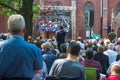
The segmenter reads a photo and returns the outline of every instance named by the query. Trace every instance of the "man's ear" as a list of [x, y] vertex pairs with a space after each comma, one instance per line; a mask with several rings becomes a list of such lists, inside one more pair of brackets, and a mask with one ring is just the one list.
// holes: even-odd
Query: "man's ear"
[[26, 28], [23, 28], [22, 33], [23, 36], [25, 36], [26, 30]]
[[26, 28], [24, 28], [23, 31], [23, 33], [26, 33]]
[[68, 48], [66, 48], [66, 54], [68, 54], [70, 52]]

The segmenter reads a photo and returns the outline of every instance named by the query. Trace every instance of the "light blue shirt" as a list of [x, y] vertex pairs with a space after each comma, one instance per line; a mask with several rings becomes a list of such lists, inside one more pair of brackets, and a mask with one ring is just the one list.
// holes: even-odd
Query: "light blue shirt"
[[120, 60], [112, 63], [111, 64], [108, 69], [107, 72], [108, 76], [110, 71], [110, 70], [113, 65], [116, 64], [120, 64]]
[[13, 36], [9, 39], [2, 42], [0, 42], [0, 78], [2, 77], [6, 77], [10, 78], [15, 77], [23, 77], [32, 78], [34, 75], [34, 70], [39, 70], [41, 69], [43, 65], [42, 61], [43, 61], [41, 54], [41, 50], [34, 45], [30, 43], [29, 43], [26, 41], [23, 40], [25, 39], [21, 36], [15, 35]]

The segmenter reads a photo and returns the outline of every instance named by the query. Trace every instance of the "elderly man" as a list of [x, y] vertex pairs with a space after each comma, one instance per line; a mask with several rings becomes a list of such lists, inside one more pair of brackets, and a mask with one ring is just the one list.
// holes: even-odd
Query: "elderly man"
[[33, 77], [36, 72], [37, 74], [39, 69], [40, 70], [42, 68], [43, 64], [43, 62], [41, 54], [41, 50], [34, 45], [28, 42], [24, 41], [24, 38], [23, 38], [25, 34], [25, 21], [23, 17], [24, 16], [22, 16], [18, 14], [13, 14], [15, 15], [11, 15], [8, 20], [8, 31], [10, 32], [11, 36], [11, 38], [7, 40], [0, 42], [0, 80], [29, 80]]
[[108, 50], [107, 50], [103, 53], [108, 56], [109, 60], [109, 64], [111, 64], [111, 63], [116, 61], [118, 53], [112, 49], [114, 49], [114, 45], [115, 44], [111, 43], [109, 44], [108, 45]]

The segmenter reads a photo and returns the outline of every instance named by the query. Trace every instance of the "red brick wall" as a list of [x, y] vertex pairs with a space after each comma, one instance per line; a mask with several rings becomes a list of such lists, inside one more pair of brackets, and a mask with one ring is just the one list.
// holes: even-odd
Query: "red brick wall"
[[71, 0], [48, 0], [45, 2], [44, 0], [44, 3], [48, 5], [52, 5], [53, 6], [55, 2], [59, 2], [63, 5], [62, 6], [66, 5], [64, 6], [70, 6], [71, 4]]
[[116, 17], [116, 12], [117, 4], [120, 3], [120, 0], [114, 0], [116, 1], [110, 0], [109, 1], [108, 5], [109, 3], [109, 11], [108, 15], [109, 13], [108, 20], [109, 25], [111, 21], [111, 17], [112, 9], [114, 10], [114, 14]]
[[101, 22], [100, 17], [100, 6], [99, 2], [100, 4], [99, 0], [78, 0], [77, 5], [77, 24], [78, 30], [77, 28], [78, 32], [77, 30], [77, 36], [81, 36], [85, 38], [86, 31], [83, 26], [84, 26], [84, 9], [85, 5], [89, 2], [93, 5], [94, 9], [94, 31], [93, 29], [94, 33], [100, 33], [100, 26]]
[[8, 19], [6, 15], [0, 15], [0, 33], [6, 33], [7, 31], [7, 19]]
[[[114, 16], [116, 17], [117, 16], [116, 13], [117, 12], [116, 9], [119, 2], [120, 4], [120, 0], [112, 1], [114, 0], [109, 0], [109, 11], [108, 15], [109, 13], [108, 20], [108, 24], [112, 23], [111, 22], [111, 18], [112, 8], [114, 11]], [[119, 27], [120, 29], [120, 25], [117, 25], [115, 22], [113, 28], [114, 29], [117, 34], [117, 31]], [[120, 20], [119, 18], [118, 20]], [[112, 4], [111, 5], [111, 3], [112, 3]], [[117, 20], [117, 22], [118, 22], [118, 21]]]

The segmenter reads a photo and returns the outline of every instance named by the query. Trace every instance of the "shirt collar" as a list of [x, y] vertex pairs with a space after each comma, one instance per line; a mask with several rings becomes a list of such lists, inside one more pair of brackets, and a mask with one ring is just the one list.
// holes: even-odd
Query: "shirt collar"
[[11, 38], [19, 38], [23, 40], [24, 40], [24, 37], [19, 35], [12, 35]]

